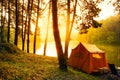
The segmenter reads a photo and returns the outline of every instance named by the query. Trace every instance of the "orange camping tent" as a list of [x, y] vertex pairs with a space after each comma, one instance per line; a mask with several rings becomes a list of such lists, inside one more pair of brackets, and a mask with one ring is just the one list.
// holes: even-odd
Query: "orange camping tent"
[[108, 66], [105, 56], [105, 52], [96, 47], [96, 45], [88, 44], [86, 44], [80, 43], [76, 48], [72, 49], [71, 54], [68, 60], [68, 64], [73, 67], [81, 70], [87, 73], [92, 73], [97, 71], [101, 68], [108, 68]]

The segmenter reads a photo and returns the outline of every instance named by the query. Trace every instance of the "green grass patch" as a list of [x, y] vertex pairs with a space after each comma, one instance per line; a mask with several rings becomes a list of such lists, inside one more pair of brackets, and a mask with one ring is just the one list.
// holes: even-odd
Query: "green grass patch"
[[[0, 61], [0, 79], [5, 80], [94, 80], [92, 79], [96, 80], [100, 80], [97, 77], [81, 72], [73, 69], [69, 67], [68, 70], [68, 72], [63, 72], [58, 68], [59, 66], [57, 60], [57, 58], [52, 57], [48, 57], [36, 55], [30, 54], [20, 54], [16, 55], [6, 54], [2, 54], [4, 55], [0, 55], [0, 56], [2, 59]], [[3, 56], [5, 57], [2, 57]]]
[[100, 45], [99, 43], [98, 47], [102, 50], [105, 51], [106, 55], [107, 58], [109, 63], [111, 63], [115, 64], [115, 65], [120, 67], [120, 45]]
[[[74, 68], [68, 67], [68, 71], [66, 72], [61, 71], [59, 68], [58, 62], [57, 58], [53, 57], [50, 57], [37, 55], [25, 53], [21, 53], [21, 51], [17, 48], [13, 47], [17, 50], [15, 52], [14, 49], [11, 48], [11, 52], [5, 50], [6, 46], [5, 46], [1, 48], [2, 52], [0, 52], [0, 80], [99, 80], [99, 78], [95, 76], [78, 71], [73, 69]], [[11, 44], [9, 45], [9, 43], [7, 47], [10, 46]], [[18, 53], [17, 51], [18, 49]]]

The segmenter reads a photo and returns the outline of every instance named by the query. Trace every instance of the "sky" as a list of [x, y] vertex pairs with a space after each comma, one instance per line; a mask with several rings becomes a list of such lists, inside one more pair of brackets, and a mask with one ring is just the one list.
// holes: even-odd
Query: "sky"
[[[114, 10], [114, 8], [112, 4], [108, 4], [110, 3], [108, 1], [110, 0], [106, 0], [99, 5], [99, 6], [101, 9], [101, 11], [99, 15], [99, 18], [97, 18], [98, 20], [105, 19], [116, 14]], [[113, 1], [115, 0], [111, 0]]]

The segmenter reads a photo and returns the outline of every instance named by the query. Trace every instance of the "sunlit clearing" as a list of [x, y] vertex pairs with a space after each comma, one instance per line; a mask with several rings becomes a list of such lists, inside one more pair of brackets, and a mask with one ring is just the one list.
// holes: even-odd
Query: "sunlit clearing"
[[[57, 54], [54, 42], [49, 42], [47, 45], [46, 52], [46, 56], [58, 57], [57, 56]], [[43, 55], [44, 49], [44, 44], [41, 44], [41, 47], [37, 50], [36, 54], [41, 55]], [[69, 55], [67, 56], [70, 56], [71, 50], [70, 46], [68, 50]], [[62, 45], [64, 45], [63, 43]], [[63, 48], [64, 48], [64, 47], [63, 46]]]

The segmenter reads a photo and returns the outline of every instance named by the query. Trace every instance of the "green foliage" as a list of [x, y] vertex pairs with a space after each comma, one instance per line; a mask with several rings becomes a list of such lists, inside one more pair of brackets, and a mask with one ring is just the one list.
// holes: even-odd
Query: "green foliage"
[[[78, 24], [77, 29], [78, 29], [80, 34], [88, 33], [88, 29], [91, 27], [92, 27], [96, 28], [101, 27], [102, 24], [95, 20], [94, 19], [96, 16], [97, 18], [101, 10], [98, 6], [99, 3], [103, 1], [101, 0], [92, 1], [90, 0], [81, 0], [80, 3], [82, 3], [78, 5], [80, 5], [80, 11], [78, 15], [77, 14], [78, 19], [80, 16], [80, 20], [79, 18], [76, 22], [78, 21], [77, 26]], [[79, 22], [80, 25], [78, 25]]]
[[95, 28], [101, 27], [102, 25], [102, 23], [100, 23], [95, 20], [93, 20], [93, 22], [92, 26]]
[[98, 44], [100, 45], [96, 45], [102, 50], [105, 51], [108, 62], [111, 63], [115, 64], [117, 67], [120, 66], [120, 45], [110, 45], [106, 44], [108, 45], [103, 44], [105, 45]]
[[101, 24], [102, 22], [102, 27], [96, 28], [98, 29], [91, 28], [89, 29], [88, 34], [84, 35], [80, 35], [80, 40], [84, 42], [82, 39], [82, 37], [86, 38], [83, 40], [88, 40], [85, 42], [94, 43], [98, 43], [102, 44], [100, 43], [105, 44], [120, 44], [120, 40], [119, 42], [120, 38], [120, 34], [119, 36], [120, 32], [120, 15], [114, 15], [116, 16], [112, 16], [109, 18], [100, 22]]

